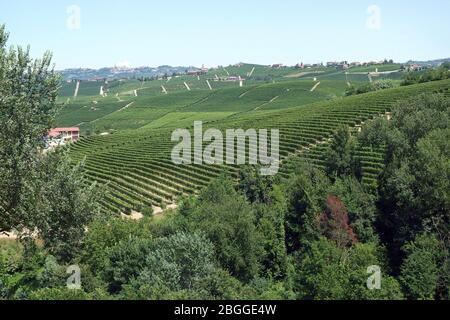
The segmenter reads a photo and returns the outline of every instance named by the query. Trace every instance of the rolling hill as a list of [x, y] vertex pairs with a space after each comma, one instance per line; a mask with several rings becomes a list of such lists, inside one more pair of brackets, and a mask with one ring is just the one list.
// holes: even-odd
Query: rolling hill
[[[141, 105], [144, 110], [136, 111], [144, 119], [142, 123], [127, 125], [125, 121], [133, 121], [125, 114], [122, 119], [123, 128], [137, 128], [133, 130], [124, 130], [110, 135], [86, 137], [74, 144], [70, 145], [70, 155], [75, 162], [86, 158], [86, 170], [90, 181], [96, 181], [107, 186], [109, 193], [102, 201], [103, 209], [118, 212], [140, 211], [143, 206], [160, 206], [164, 203], [174, 203], [179, 196], [195, 193], [224, 171], [235, 173], [239, 167], [232, 165], [176, 165], [171, 162], [170, 153], [175, 144], [171, 140], [172, 128], [191, 127], [194, 120], [207, 120], [205, 128], [212, 127], [220, 129], [235, 128], [275, 128], [280, 129], [280, 153], [282, 165], [279, 175], [286, 177], [289, 173], [289, 165], [291, 157], [301, 157], [319, 166], [323, 166], [323, 156], [327, 143], [337, 126], [343, 123], [353, 127], [360, 125], [364, 122], [388, 112], [395, 102], [424, 92], [444, 92], [449, 96], [450, 80], [441, 81], [391, 89], [356, 96], [336, 98], [331, 100], [303, 101], [304, 96], [286, 93], [287, 86], [294, 91], [302, 92], [302, 82], [294, 83], [286, 82], [282, 85], [278, 83], [253, 87], [243, 96], [248, 88], [230, 89], [213, 92], [199, 90], [196, 96], [189, 96], [191, 104], [180, 103], [187, 98], [176, 97], [170, 104], [165, 104], [164, 99], [159, 100], [161, 109], [168, 112], [163, 116], [158, 117], [156, 103], [154, 110]], [[377, 175], [383, 165], [383, 151], [360, 148], [359, 156], [363, 164], [364, 183], [375, 183]], [[110, 125], [120, 113], [116, 111], [98, 120], [110, 118]], [[275, 95], [280, 95], [280, 100], [271, 101], [274, 106], [262, 105]], [[134, 107], [130, 107], [122, 112], [130, 112], [130, 118], [135, 113]], [[246, 99], [242, 105], [237, 104], [240, 96]], [[139, 110], [139, 99], [135, 101], [137, 110]], [[151, 120], [152, 114], [156, 120]]]
[[[211, 90], [189, 84], [191, 90], [182, 89], [172, 90], [174, 87], [165, 86], [170, 93], [166, 94], [157, 91], [157, 87], [143, 87], [136, 96], [129, 94], [122, 94], [115, 96], [102, 97], [98, 96], [79, 96], [75, 98], [66, 98], [60, 97], [60, 102], [65, 103], [55, 125], [60, 126], [81, 126], [82, 132], [99, 133], [114, 130], [136, 129], [142, 127], [155, 128], [165, 126], [179, 126], [187, 118], [207, 121], [222, 119], [237, 113], [249, 112], [255, 110], [269, 110], [302, 105], [343, 96], [347, 85], [345, 81], [324, 80], [319, 82], [311, 80], [294, 80], [290, 79], [274, 83], [256, 82], [252, 85], [239, 86], [235, 83], [226, 83], [219, 89]], [[133, 81], [122, 85], [126, 93], [137, 84]], [[171, 85], [176, 85], [174, 79]]]

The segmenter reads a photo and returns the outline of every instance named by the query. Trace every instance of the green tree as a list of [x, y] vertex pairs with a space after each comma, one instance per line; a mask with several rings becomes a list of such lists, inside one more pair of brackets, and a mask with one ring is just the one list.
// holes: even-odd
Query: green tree
[[43, 139], [51, 125], [57, 110], [55, 103], [59, 81], [57, 75], [50, 69], [51, 57], [50, 53], [45, 53], [42, 59], [33, 61], [30, 56], [29, 48], [25, 50], [19, 47], [7, 50], [6, 45], [8, 38], [4, 25], [0, 25], [0, 167], [0, 232], [7, 232], [15, 229], [20, 232], [27, 229], [33, 231], [33, 217], [37, 214], [35, 205], [37, 174], [40, 162], [43, 157], [40, 150], [43, 146]]
[[214, 300], [228, 300], [251, 299], [254, 295], [253, 291], [243, 284], [237, 279], [229, 274], [229, 272], [219, 268], [215, 268], [208, 276], [198, 279], [195, 285], [195, 291], [202, 293], [203, 298], [206, 298]]
[[389, 123], [387, 119], [383, 117], [379, 117], [365, 124], [361, 132], [358, 136], [358, 141], [365, 146], [369, 146], [373, 148], [378, 148], [384, 146], [387, 142], [387, 137], [389, 129]]
[[406, 86], [418, 83], [420, 79], [420, 75], [416, 72], [407, 72], [403, 77], [403, 79], [401, 83], [401, 86]]
[[270, 195], [274, 181], [273, 176], [263, 176], [261, 175], [258, 167], [252, 166], [247, 166], [239, 171], [239, 175], [238, 190], [243, 193], [250, 202], [253, 203], [257, 202], [262, 203], [270, 203], [271, 200]]
[[284, 278], [286, 271], [287, 254], [285, 242], [285, 231], [284, 227], [285, 215], [285, 198], [282, 190], [280, 186], [274, 184], [274, 178], [270, 175], [265, 177], [260, 175], [259, 168], [254, 166], [247, 166], [239, 171], [239, 181], [237, 187], [238, 191], [244, 194], [247, 200], [251, 202], [255, 212], [257, 229], [260, 235], [264, 250], [261, 260], [263, 269], [262, 272], [267, 276], [277, 279]]
[[140, 238], [135, 236], [131, 236], [127, 239], [124, 239], [109, 251], [108, 264], [105, 269], [103, 275], [106, 282], [109, 283], [109, 292], [114, 293], [119, 293], [122, 289], [124, 285], [129, 284], [131, 280], [139, 276], [139, 275], [146, 265], [146, 257], [151, 252], [153, 241], [148, 238]]
[[294, 173], [286, 183], [286, 202], [287, 202], [285, 227], [286, 233], [286, 242], [289, 252], [293, 252], [298, 250], [309, 243], [318, 239], [320, 233], [317, 227], [317, 216], [324, 208], [324, 203], [330, 183], [330, 181], [323, 172], [307, 164], [300, 162], [295, 166]]
[[127, 240], [131, 237], [135, 237], [143, 239], [151, 240], [152, 237], [149, 220], [145, 219], [138, 221], [119, 218], [113, 216], [107, 217], [99, 216], [88, 227], [88, 231], [85, 236], [83, 242], [83, 249], [77, 258], [84, 264], [88, 266], [94, 274], [100, 274], [106, 269], [110, 252], [115, 246]]
[[204, 232], [208, 239], [210, 239], [216, 248], [216, 255], [221, 266], [239, 279], [247, 282], [257, 275], [260, 270], [260, 258], [263, 251], [260, 234], [258, 232], [256, 225], [256, 217], [253, 209], [246, 199], [235, 191], [233, 182], [225, 178], [220, 178], [209, 185], [202, 193], [199, 198], [199, 201], [189, 216], [190, 224], [190, 230], [200, 232]]
[[37, 274], [37, 280], [39, 283], [39, 287], [51, 288], [60, 287], [66, 284], [67, 275], [66, 272], [66, 268], [58, 263], [56, 258], [50, 255], [45, 257], [44, 267], [43, 265], [42, 271]]
[[357, 238], [361, 242], [372, 242], [376, 243], [379, 240], [375, 230], [375, 223], [378, 216], [378, 211], [376, 205], [376, 196], [367, 191], [367, 187], [362, 183], [351, 177], [346, 177], [341, 179], [337, 179], [333, 185], [329, 188], [329, 193], [339, 197], [348, 211], [349, 221], [350, 225], [355, 233]]
[[434, 130], [425, 137], [418, 141], [416, 155], [414, 158], [412, 169], [414, 173], [416, 185], [420, 187], [420, 192], [417, 193], [415, 204], [417, 204], [421, 210], [428, 213], [428, 217], [440, 218], [450, 224], [450, 150], [449, 146], [450, 136], [450, 125], [449, 128]]
[[396, 266], [400, 264], [400, 250], [404, 243], [411, 241], [429, 225], [432, 219], [439, 219], [444, 227], [449, 225], [450, 200], [449, 176], [450, 178], [448, 143], [450, 123], [450, 99], [437, 95], [423, 96], [397, 104], [393, 111], [392, 126], [388, 133], [386, 167], [380, 178], [380, 209], [384, 212], [380, 219], [380, 225], [385, 243], [389, 244]]
[[446, 266], [445, 255], [439, 242], [436, 236], [427, 234], [422, 234], [417, 236], [414, 241], [406, 244], [403, 248], [406, 258], [401, 267], [401, 272], [400, 281], [408, 298], [413, 299], [423, 300], [427, 299], [432, 300], [436, 297], [439, 281]]
[[56, 99], [60, 79], [51, 68], [51, 53], [45, 53], [42, 59], [34, 60], [30, 57], [29, 49], [16, 48], [6, 49], [6, 44], [8, 37], [4, 26], [0, 26], [0, 125], [1, 129], [0, 134], [0, 233], [15, 230], [22, 239], [29, 239], [37, 235], [43, 239], [46, 247], [59, 259], [68, 260], [74, 256], [81, 243], [85, 227], [97, 212], [96, 205], [97, 193], [94, 185], [87, 189], [82, 185], [83, 176], [80, 167], [71, 168], [68, 158], [58, 152], [43, 153], [44, 140], [57, 112]]
[[361, 94], [369, 92], [376, 91], [393, 88], [395, 87], [395, 85], [393, 81], [389, 79], [385, 80], [380, 80], [366, 84], [363, 85], [355, 88], [356, 87], [351, 86], [350, 88], [346, 90], [346, 96]]
[[329, 177], [333, 179], [344, 176], [354, 176], [360, 179], [361, 177], [361, 165], [355, 156], [356, 148], [356, 139], [351, 134], [348, 126], [340, 126], [335, 133], [332, 141], [325, 157], [325, 161], [326, 171]]
[[85, 180], [83, 163], [73, 166], [70, 159], [67, 154], [57, 152], [49, 152], [43, 160], [38, 172], [40, 178], [38, 182], [41, 198], [36, 201], [38, 211], [34, 217], [37, 221], [35, 225], [39, 238], [43, 240], [45, 248], [51, 253], [63, 261], [69, 261], [80, 252], [87, 225], [98, 215], [99, 211], [98, 201], [100, 197], [100, 189], [95, 183], [87, 187], [84, 184]]
[[88, 293], [82, 290], [74, 290], [66, 288], [60, 287], [62, 288], [45, 288], [34, 291], [30, 293], [29, 299], [32, 300], [44, 301], [67, 300], [83, 301], [84, 300], [110, 300], [113, 298], [105, 292], [101, 290], [97, 290], [92, 293]]
[[264, 275], [276, 279], [281, 279], [285, 277], [287, 265], [287, 253], [285, 237], [285, 230], [284, 226], [285, 220], [285, 208], [284, 203], [279, 203], [275, 202], [271, 205], [259, 204], [255, 206], [256, 213], [258, 218], [257, 229], [262, 239], [261, 239], [264, 251], [263, 250], [261, 261]]
[[[296, 291], [301, 299], [334, 300], [359, 300], [390, 299], [402, 299], [402, 294], [398, 282], [386, 273], [386, 265], [383, 256], [382, 250], [374, 244], [358, 244], [350, 248], [339, 248], [333, 243], [323, 238], [311, 244], [311, 248], [304, 255], [300, 255], [296, 287]], [[367, 273], [368, 266], [378, 265], [382, 271], [381, 286], [381, 290], [370, 290], [367, 286], [367, 279], [371, 275]]]
[[274, 281], [269, 278], [257, 278], [250, 283], [249, 288], [251, 291], [252, 299], [263, 300], [294, 300], [296, 297], [294, 292], [289, 288], [288, 288], [286, 283], [281, 281]]
[[214, 258], [215, 254], [213, 244], [203, 236], [196, 234], [177, 233], [168, 237], [156, 239], [150, 251], [145, 257], [145, 264], [135, 280], [131, 282], [131, 286], [135, 288], [139, 295], [154, 299], [166, 298], [168, 294], [184, 291], [190, 297], [196, 289], [200, 280], [210, 276], [215, 271]]
[[433, 130], [438, 129], [443, 129], [448, 128], [450, 120], [450, 115], [449, 111], [450, 103], [450, 99], [438, 94], [428, 95], [423, 94], [417, 97], [412, 98], [398, 103], [394, 106], [392, 114], [392, 127], [404, 138], [398, 143], [407, 144], [406, 153], [392, 153], [396, 151], [405, 150], [395, 143], [397, 139], [390, 138], [388, 142], [389, 151], [388, 158], [390, 160], [394, 154], [397, 158], [399, 157], [410, 156], [413, 149], [417, 141]]

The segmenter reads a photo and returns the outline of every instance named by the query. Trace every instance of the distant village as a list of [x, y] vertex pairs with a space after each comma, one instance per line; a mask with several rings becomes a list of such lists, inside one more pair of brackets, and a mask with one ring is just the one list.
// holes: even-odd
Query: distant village
[[[86, 81], [93, 82], [97, 81], [120, 80], [124, 81], [130, 79], [137, 79], [145, 81], [164, 80], [185, 75], [199, 77], [207, 74], [212, 70], [224, 68], [221, 66], [214, 68], [208, 68], [204, 66], [199, 68], [193, 67], [178, 67], [174, 68], [169, 66], [162, 66], [157, 68], [144, 67], [134, 68], [116, 67], [99, 69], [96, 74], [90, 69], [68, 69], [63, 72], [70, 72], [70, 76], [65, 78], [68, 83], [82, 81]], [[336, 68], [336, 70], [347, 70], [357, 67], [376, 66], [395, 63], [392, 59], [388, 60], [387, 59], [380, 61], [355, 62], [343, 61], [333, 61], [317, 63], [298, 63], [294, 65], [286, 65], [279, 63], [265, 66], [272, 69], [293, 68], [302, 70], [306, 69], [321, 68]], [[432, 67], [427, 65], [415, 63], [405, 63], [400, 66], [400, 71], [420, 71]], [[233, 75], [221, 76], [214, 75], [208, 81], [228, 81], [235, 82], [246, 81], [242, 77]], [[76, 79], [76, 74], [82, 74], [86, 72], [87, 74]], [[243, 63], [238, 63], [232, 66], [237, 67], [244, 65]], [[100, 75], [98, 73], [102, 70], [105, 72]]]
[[[347, 70], [356, 67], [376, 66], [388, 64], [392, 64], [396, 63], [392, 60], [373, 61], [365, 62], [331, 61], [324, 63], [309, 64], [299, 63], [294, 66], [295, 68], [300, 69], [325, 68], [323, 67], [334, 68], [338, 70]], [[408, 71], [418, 71], [426, 69], [427, 67], [422, 65], [416, 64], [402, 64], [400, 69]], [[289, 67], [282, 64], [274, 64], [270, 67], [277, 69], [285, 67]]]

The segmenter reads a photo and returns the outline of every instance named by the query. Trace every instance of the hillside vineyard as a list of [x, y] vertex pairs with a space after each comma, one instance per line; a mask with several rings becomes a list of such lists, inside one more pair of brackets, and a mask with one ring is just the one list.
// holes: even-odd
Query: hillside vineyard
[[[124, 131], [111, 135], [87, 137], [70, 146], [70, 155], [75, 163], [86, 157], [85, 167], [89, 181], [85, 183], [96, 182], [107, 185], [108, 193], [101, 202], [104, 210], [119, 213], [134, 210], [138, 211], [143, 206], [157, 206], [174, 203], [180, 196], [196, 194], [199, 190], [223, 172], [237, 173], [238, 167], [234, 165], [175, 165], [171, 160], [171, 151], [176, 143], [170, 141], [172, 130], [165, 128], [156, 129], [143, 127], [132, 131]], [[386, 115], [397, 101], [423, 93], [442, 93], [449, 97], [450, 80], [440, 81], [385, 90], [365, 94], [309, 104], [297, 107], [292, 103], [292, 107], [281, 110], [264, 110], [240, 114], [204, 124], [205, 128], [212, 127], [225, 130], [229, 128], [280, 129], [280, 149], [281, 167], [279, 175], [286, 178], [290, 173], [289, 158], [300, 157], [318, 166], [323, 166], [323, 156], [329, 139], [339, 124], [346, 124], [355, 129], [363, 123], [376, 117]], [[358, 149], [358, 157], [361, 161], [363, 169], [363, 183], [376, 184], [376, 179], [383, 166], [383, 149], [371, 149], [366, 147]]]

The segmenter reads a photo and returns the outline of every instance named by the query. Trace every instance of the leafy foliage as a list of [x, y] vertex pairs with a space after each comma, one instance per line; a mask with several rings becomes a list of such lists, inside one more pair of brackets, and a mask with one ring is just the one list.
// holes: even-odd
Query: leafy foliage
[[354, 95], [356, 95], [370, 92], [375, 91], [393, 88], [395, 87], [395, 85], [393, 81], [388, 79], [389, 80], [380, 80], [373, 82], [357, 87], [352, 86], [348, 89], [346, 90], [345, 95], [349, 96]]
[[335, 242], [339, 248], [344, 248], [354, 244], [358, 241], [350, 225], [347, 210], [341, 200], [334, 196], [328, 196], [326, 203], [326, 209], [319, 217], [319, 228], [322, 234], [329, 239]]
[[57, 111], [56, 100], [59, 78], [51, 68], [51, 55], [47, 52], [42, 59], [32, 60], [29, 49], [25, 50], [19, 47], [5, 50], [8, 37], [4, 27], [0, 25], [0, 125], [1, 129], [0, 134], [0, 233], [14, 231], [23, 239], [40, 236], [51, 253], [61, 260], [67, 261], [74, 257], [80, 246], [84, 233], [84, 228], [97, 213], [96, 202], [99, 196], [95, 186], [85, 189], [83, 183], [83, 174], [79, 166], [72, 169], [69, 158], [59, 153], [43, 153], [44, 144], [43, 140], [52, 124]]
[[298, 174], [293, 174], [287, 183], [286, 191], [287, 197], [286, 228], [286, 240], [287, 246], [290, 252], [296, 251], [312, 241], [317, 240], [319, 233], [317, 229], [317, 214], [321, 211], [323, 204], [323, 198], [330, 182], [323, 172], [301, 162], [298, 167]]
[[355, 156], [356, 146], [356, 139], [352, 136], [348, 127], [346, 126], [340, 126], [335, 133], [325, 160], [326, 170], [329, 177], [333, 179], [333, 178], [352, 175], [358, 178], [361, 178], [361, 166], [358, 160]]
[[238, 194], [234, 189], [233, 183], [229, 180], [225, 178], [214, 182], [200, 195], [198, 204], [189, 215], [190, 225], [192, 229], [200, 232], [204, 232], [207, 238], [211, 240], [215, 247], [218, 260], [221, 266], [231, 272], [231, 274], [242, 280], [248, 281], [258, 274], [260, 266], [259, 261], [262, 250], [261, 241], [261, 236], [257, 231], [255, 214], [250, 204], [247, 203], [244, 197]]
[[357, 239], [364, 243], [371, 242], [378, 243], [378, 237], [375, 230], [375, 223], [377, 216], [379, 213], [375, 203], [376, 199], [376, 196], [369, 192], [367, 187], [352, 177], [346, 177], [342, 179], [337, 179], [330, 189], [330, 194], [336, 195], [343, 203], [348, 211], [349, 223], [355, 234]]
[[[450, 100], [438, 95], [424, 96], [399, 104], [394, 111], [391, 126], [387, 136], [387, 144], [388, 148], [386, 164], [386, 168], [380, 180], [380, 208], [384, 213], [380, 218], [380, 227], [382, 231], [384, 241], [389, 244], [392, 256], [397, 258], [401, 257], [400, 250], [403, 244], [413, 240], [416, 236], [425, 230], [429, 230], [437, 234], [446, 234], [444, 230], [448, 230], [450, 206], [449, 197], [449, 163], [448, 142], [450, 123]], [[399, 267], [399, 260], [395, 263]]]
[[422, 83], [447, 79], [450, 77], [450, 72], [447, 64], [444, 64], [439, 67], [435, 69], [429, 69], [424, 72], [409, 72], [405, 75], [401, 84], [402, 86], [406, 86], [418, 83]]
[[39, 165], [42, 159], [39, 148], [43, 147], [42, 139], [50, 127], [56, 113], [56, 101], [58, 78], [54, 72], [49, 69], [51, 61], [51, 55], [47, 52], [42, 59], [33, 61], [30, 56], [29, 49], [16, 48], [6, 49], [6, 44], [8, 37], [4, 26], [0, 26], [0, 128], [0, 181], [0, 232], [10, 231], [13, 227], [22, 232], [24, 229], [33, 230], [34, 224], [33, 216], [37, 215], [35, 202]]
[[149, 298], [157, 299], [173, 292], [179, 292], [183, 291], [190, 292], [195, 291], [198, 286], [200, 281], [207, 277], [211, 276], [215, 269], [214, 256], [214, 248], [213, 244], [202, 236], [195, 234], [190, 234], [178, 233], [174, 235], [156, 240], [149, 252], [145, 255], [145, 262], [136, 279], [131, 282], [131, 286], [135, 290], [128, 289], [128, 291], [135, 291], [139, 294]]
[[409, 298], [422, 300], [427, 299], [433, 300], [436, 296], [438, 292], [439, 283], [443, 276], [443, 272], [449, 271], [442, 268], [445, 266], [445, 254], [442, 246], [436, 236], [423, 234], [417, 236], [414, 241], [406, 244], [403, 248], [406, 258], [401, 267], [401, 275], [400, 280], [405, 290], [406, 294]]
[[313, 243], [309, 251], [301, 256], [299, 264], [298, 279], [296, 285], [299, 298], [306, 299], [346, 300], [377, 299], [402, 299], [402, 294], [398, 282], [393, 278], [389, 276], [384, 276], [382, 280], [381, 290], [368, 290], [366, 286], [367, 272], [368, 266], [375, 265], [382, 266], [382, 255], [380, 250], [376, 245], [370, 244], [359, 244], [350, 248], [338, 248], [334, 243], [323, 238]]

